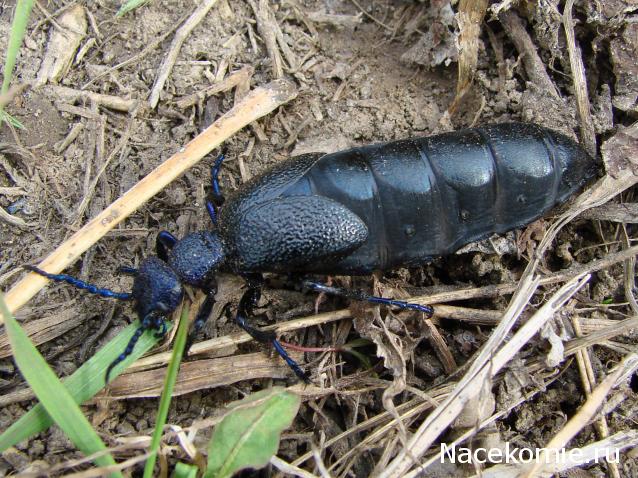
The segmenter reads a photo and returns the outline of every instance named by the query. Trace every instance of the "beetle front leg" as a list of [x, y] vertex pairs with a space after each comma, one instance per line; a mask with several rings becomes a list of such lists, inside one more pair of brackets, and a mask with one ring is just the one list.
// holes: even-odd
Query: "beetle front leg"
[[178, 241], [176, 237], [169, 232], [164, 230], [159, 233], [156, 239], [156, 253], [159, 258], [165, 262], [169, 261], [168, 260], [168, 251], [170, 251]]
[[185, 348], [185, 353], [187, 356], [197, 336], [208, 320], [215, 302], [214, 298], [217, 291], [216, 284], [205, 289], [206, 294], [207, 294], [205, 299], [198, 311], [191, 329], [188, 336]]
[[317, 292], [323, 292], [327, 294], [334, 295], [360, 301], [366, 301], [372, 303], [385, 305], [391, 307], [395, 307], [403, 309], [415, 310], [424, 313], [429, 317], [433, 316], [434, 309], [429, 306], [388, 298], [384, 298], [370, 295], [358, 290], [349, 289], [330, 286], [316, 281], [306, 279], [301, 282], [304, 287]]

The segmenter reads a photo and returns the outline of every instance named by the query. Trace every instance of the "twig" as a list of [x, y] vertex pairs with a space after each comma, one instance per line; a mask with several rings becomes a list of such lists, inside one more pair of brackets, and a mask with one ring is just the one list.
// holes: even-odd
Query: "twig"
[[327, 13], [320, 11], [310, 12], [306, 16], [310, 21], [321, 24], [326, 24], [338, 27], [349, 27], [353, 28], [362, 22], [362, 14], [361, 12], [356, 15], [334, 14]]
[[248, 0], [255, 14], [258, 31], [264, 42], [270, 59], [274, 78], [279, 78], [283, 77], [283, 62], [277, 44], [277, 30], [279, 29], [273, 12], [269, 6], [267, 0], [259, 0], [258, 6], [255, 0]]
[[217, 2], [217, 0], [204, 0], [194, 11], [186, 21], [177, 31], [170, 48], [164, 59], [149, 98], [149, 103], [151, 108], [156, 108], [160, 94], [168, 77], [170, 74], [179, 54], [182, 45], [191, 32], [205, 17], [208, 12]]
[[56, 153], [60, 154], [77, 138], [85, 126], [79, 122], [74, 124], [73, 128], [71, 130], [63, 140], [55, 145], [54, 144], [54, 149]]
[[[449, 291], [438, 292], [416, 296], [409, 298], [410, 302], [427, 305], [479, 298], [493, 297], [514, 292], [518, 286], [518, 283], [513, 282], [502, 284], [485, 286], [481, 287], [467, 287]], [[540, 285], [549, 285], [564, 282], [582, 273], [590, 273], [598, 271], [625, 260], [638, 254], [638, 246], [632, 246], [630, 248], [608, 255], [601, 259], [559, 271], [541, 278]], [[489, 321], [489, 316], [484, 318]], [[435, 316], [437, 312], [435, 309]]]
[[541, 91], [547, 92], [557, 99], [561, 99], [558, 91], [548, 75], [544, 65], [536, 50], [536, 48], [531, 38], [527, 32], [519, 16], [513, 10], [508, 10], [500, 13], [499, 18], [508, 35], [523, 58], [523, 62], [529, 79], [539, 87]]
[[137, 100], [131, 99], [125, 99], [120, 97], [87, 91], [74, 89], [62, 86], [51, 85], [46, 88], [53, 92], [57, 96], [70, 103], [72, 103], [78, 100], [91, 101], [97, 104], [117, 111], [128, 112], [132, 111], [137, 105]]
[[254, 68], [251, 66], [247, 66], [237, 71], [230, 74], [220, 82], [210, 86], [202, 90], [177, 100], [175, 103], [179, 108], [184, 109], [194, 105], [214, 95], [231, 89], [236, 86], [249, 81], [254, 72]]
[[[185, 146], [159, 166], [62, 244], [37, 266], [51, 273], [59, 273], [115, 226], [207, 154], [242, 128], [259, 118], [271, 112], [278, 107], [296, 97], [297, 92], [294, 86], [284, 80], [279, 80], [254, 90], [238, 104]], [[30, 273], [15, 285], [7, 294], [5, 300], [13, 313], [31, 298], [47, 283], [47, 279], [37, 274]]]
[[[623, 273], [624, 277], [624, 282], [625, 296], [634, 314], [638, 314], [638, 303], [634, 294], [635, 286], [635, 277], [636, 259], [634, 255], [625, 260]], [[628, 249], [630, 246], [630, 240], [625, 226], [623, 223], [622, 228], [623, 248]]]
[[595, 133], [589, 102], [585, 72], [580, 49], [576, 42], [573, 25], [572, 10], [574, 0], [567, 0], [564, 10], [563, 21], [566, 37], [571, 69], [573, 80], [580, 126], [581, 138], [581, 142], [586, 150], [594, 157], [596, 154], [596, 142]]
[[394, 33], [394, 29], [376, 18], [365, 10], [358, 2], [357, 0], [351, 0], [354, 5], [360, 10], [360, 12], [371, 20], [387, 30]]
[[446, 374], [450, 375], [457, 370], [458, 366], [448, 346], [440, 332], [430, 319], [426, 319], [424, 321], [430, 332], [430, 342], [443, 366]]
[[12, 215], [7, 212], [4, 208], [0, 207], [0, 221], [3, 221], [13, 226], [24, 228], [28, 228], [30, 225], [26, 223], [23, 219]]
[[[84, 195], [82, 200], [76, 211], [74, 221], [80, 221], [93, 196], [98, 182], [115, 156], [128, 144], [132, 131], [133, 124], [137, 115], [137, 108], [131, 115], [126, 130], [118, 143], [103, 163], [98, 171], [88, 185], [87, 191]], [[105, 122], [102, 123], [104, 126]]]
[[607, 204], [585, 211], [581, 216], [582, 218], [587, 219], [602, 220], [614, 222], [629, 223], [638, 223], [638, 203], [614, 203], [612, 204]]
[[478, 59], [479, 36], [481, 31], [481, 26], [488, 4], [488, 0], [461, 0], [459, 4], [459, 11], [457, 15], [457, 21], [460, 29], [458, 40], [459, 44], [458, 75], [456, 90], [456, 95], [448, 110], [450, 114], [454, 113], [465, 95], [471, 88], [476, 70]]

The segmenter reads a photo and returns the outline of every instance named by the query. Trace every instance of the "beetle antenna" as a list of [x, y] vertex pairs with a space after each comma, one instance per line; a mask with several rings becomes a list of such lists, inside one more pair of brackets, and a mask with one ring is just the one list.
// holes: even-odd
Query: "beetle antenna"
[[113, 298], [121, 300], [129, 300], [132, 296], [130, 293], [116, 292], [106, 288], [100, 288], [95, 285], [66, 274], [51, 274], [35, 266], [30, 265], [26, 265], [22, 267], [56, 282], [65, 282], [79, 289], [107, 298]]

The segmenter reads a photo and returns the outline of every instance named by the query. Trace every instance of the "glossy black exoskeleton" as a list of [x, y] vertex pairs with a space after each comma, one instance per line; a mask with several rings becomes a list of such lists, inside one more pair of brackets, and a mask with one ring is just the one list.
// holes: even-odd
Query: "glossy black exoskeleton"
[[[201, 327], [210, 313], [214, 300], [216, 271], [224, 269], [247, 277], [248, 287], [238, 306], [236, 321], [257, 340], [272, 343], [301, 379], [306, 377], [296, 363], [289, 358], [274, 335], [249, 326], [248, 318], [260, 296], [262, 272], [286, 272], [360, 275], [401, 266], [422, 264], [434, 257], [449, 254], [468, 243], [530, 223], [573, 194], [597, 173], [596, 163], [578, 144], [561, 134], [534, 124], [509, 123], [381, 144], [364, 146], [330, 154], [306, 154], [280, 163], [239, 188], [224, 203], [217, 180], [221, 159], [213, 167], [213, 203], [207, 204], [215, 230], [190, 234], [179, 241], [164, 230], [157, 238], [157, 255], [144, 260], [137, 271], [131, 295], [142, 323], [138, 334], [110, 369], [129, 354], [140, 334], [147, 329], [164, 330], [164, 320], [182, 299], [182, 283], [205, 289], [208, 295], [196, 319], [195, 331]], [[331, 287], [307, 279], [303, 284], [310, 289], [431, 314], [432, 308]], [[62, 280], [111, 298], [115, 294], [64, 275], [52, 275], [30, 268], [55, 280]]]

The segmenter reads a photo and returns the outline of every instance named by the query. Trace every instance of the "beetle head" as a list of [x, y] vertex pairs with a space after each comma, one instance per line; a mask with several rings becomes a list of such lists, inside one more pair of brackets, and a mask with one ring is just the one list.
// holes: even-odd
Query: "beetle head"
[[176, 273], [163, 261], [155, 256], [149, 256], [142, 262], [135, 276], [132, 292], [132, 296], [135, 301], [135, 307], [140, 319], [147, 317], [151, 312], [155, 312], [165, 316], [169, 315], [181, 302], [183, 294], [182, 282]]

